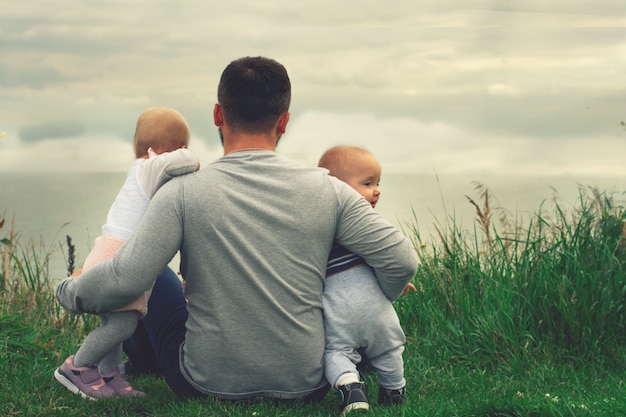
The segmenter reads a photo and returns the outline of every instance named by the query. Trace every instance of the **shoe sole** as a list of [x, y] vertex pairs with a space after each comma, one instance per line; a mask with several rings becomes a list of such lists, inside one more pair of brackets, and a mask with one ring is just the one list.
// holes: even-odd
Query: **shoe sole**
[[97, 399], [88, 395], [80, 390], [80, 389], [70, 381], [58, 367], [54, 373], [55, 379], [70, 391], [75, 394], [77, 394], [84, 398], [89, 400], [96, 401]]
[[350, 404], [349, 404], [345, 407], [340, 415], [341, 416], [343, 416], [353, 411], [365, 411], [369, 410], [369, 403], [365, 402], [355, 402]]

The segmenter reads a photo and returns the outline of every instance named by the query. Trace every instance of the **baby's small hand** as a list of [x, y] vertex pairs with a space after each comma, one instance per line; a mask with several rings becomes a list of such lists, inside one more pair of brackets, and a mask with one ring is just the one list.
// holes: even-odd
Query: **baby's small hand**
[[403, 291], [403, 295], [406, 296], [407, 296], [410, 291], [416, 292], [416, 287], [411, 283], [409, 283], [405, 288]]

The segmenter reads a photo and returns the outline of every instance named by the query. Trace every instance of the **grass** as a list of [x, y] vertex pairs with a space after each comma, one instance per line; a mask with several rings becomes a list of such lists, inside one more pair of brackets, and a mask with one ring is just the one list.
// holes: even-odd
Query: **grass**
[[[407, 335], [405, 366], [410, 395], [406, 406], [382, 409], [375, 404], [376, 376], [370, 369], [363, 371], [371, 392], [372, 416], [626, 416], [626, 243], [623, 226], [626, 216], [623, 204], [616, 204], [614, 196], [581, 186], [579, 204], [567, 210], [559, 201], [547, 201], [528, 219], [521, 219], [500, 208], [493, 208], [488, 188], [478, 186], [478, 199], [467, 198], [477, 212], [469, 230], [461, 229], [453, 214], [437, 224], [437, 236], [428, 240], [420, 235], [417, 219], [406, 225], [405, 233], [413, 239], [422, 263], [414, 282], [418, 290], [394, 303]], [[159, 377], [135, 377], [133, 384], [150, 395], [148, 399], [120, 399], [90, 402], [68, 392], [52, 379], [52, 372], [80, 343], [83, 337], [96, 323], [94, 316], [74, 317], [58, 308], [47, 273], [47, 260], [55, 253], [33, 243], [21, 244], [10, 226], [0, 217], [0, 252], [2, 263], [0, 279], [0, 416], [337, 416], [335, 395], [329, 394], [320, 405], [285, 405], [218, 402], [211, 399], [178, 401]], [[69, 239], [66, 249], [73, 248]]]

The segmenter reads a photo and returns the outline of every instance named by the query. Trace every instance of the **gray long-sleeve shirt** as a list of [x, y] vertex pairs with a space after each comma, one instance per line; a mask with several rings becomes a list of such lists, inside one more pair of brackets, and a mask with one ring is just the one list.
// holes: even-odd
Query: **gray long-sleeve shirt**
[[201, 391], [224, 398], [241, 398], [261, 396], [296, 398], [305, 396], [323, 384], [324, 334], [321, 299], [328, 256], [334, 240], [363, 258], [375, 271], [382, 289], [389, 300], [398, 297], [417, 270], [417, 257], [408, 239], [377, 213], [357, 192], [322, 169], [303, 167], [274, 152], [233, 153], [219, 159], [198, 172], [171, 180], [154, 197], [138, 229], [118, 252], [114, 260], [103, 262], [78, 277], [63, 281], [57, 289], [57, 298], [64, 307], [77, 313], [109, 311], [130, 301], [149, 288], [177, 251], [181, 251], [181, 271], [187, 283], [188, 313], [186, 340], [181, 349], [181, 368], [187, 379]]

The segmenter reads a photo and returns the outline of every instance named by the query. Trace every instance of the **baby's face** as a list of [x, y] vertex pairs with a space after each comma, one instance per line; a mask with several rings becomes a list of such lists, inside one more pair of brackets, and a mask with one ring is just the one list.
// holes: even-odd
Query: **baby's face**
[[379, 187], [381, 176], [381, 167], [377, 160], [371, 155], [365, 154], [360, 157], [352, 161], [348, 175], [344, 181], [361, 194], [371, 205], [374, 209], [379, 200], [381, 193]]

